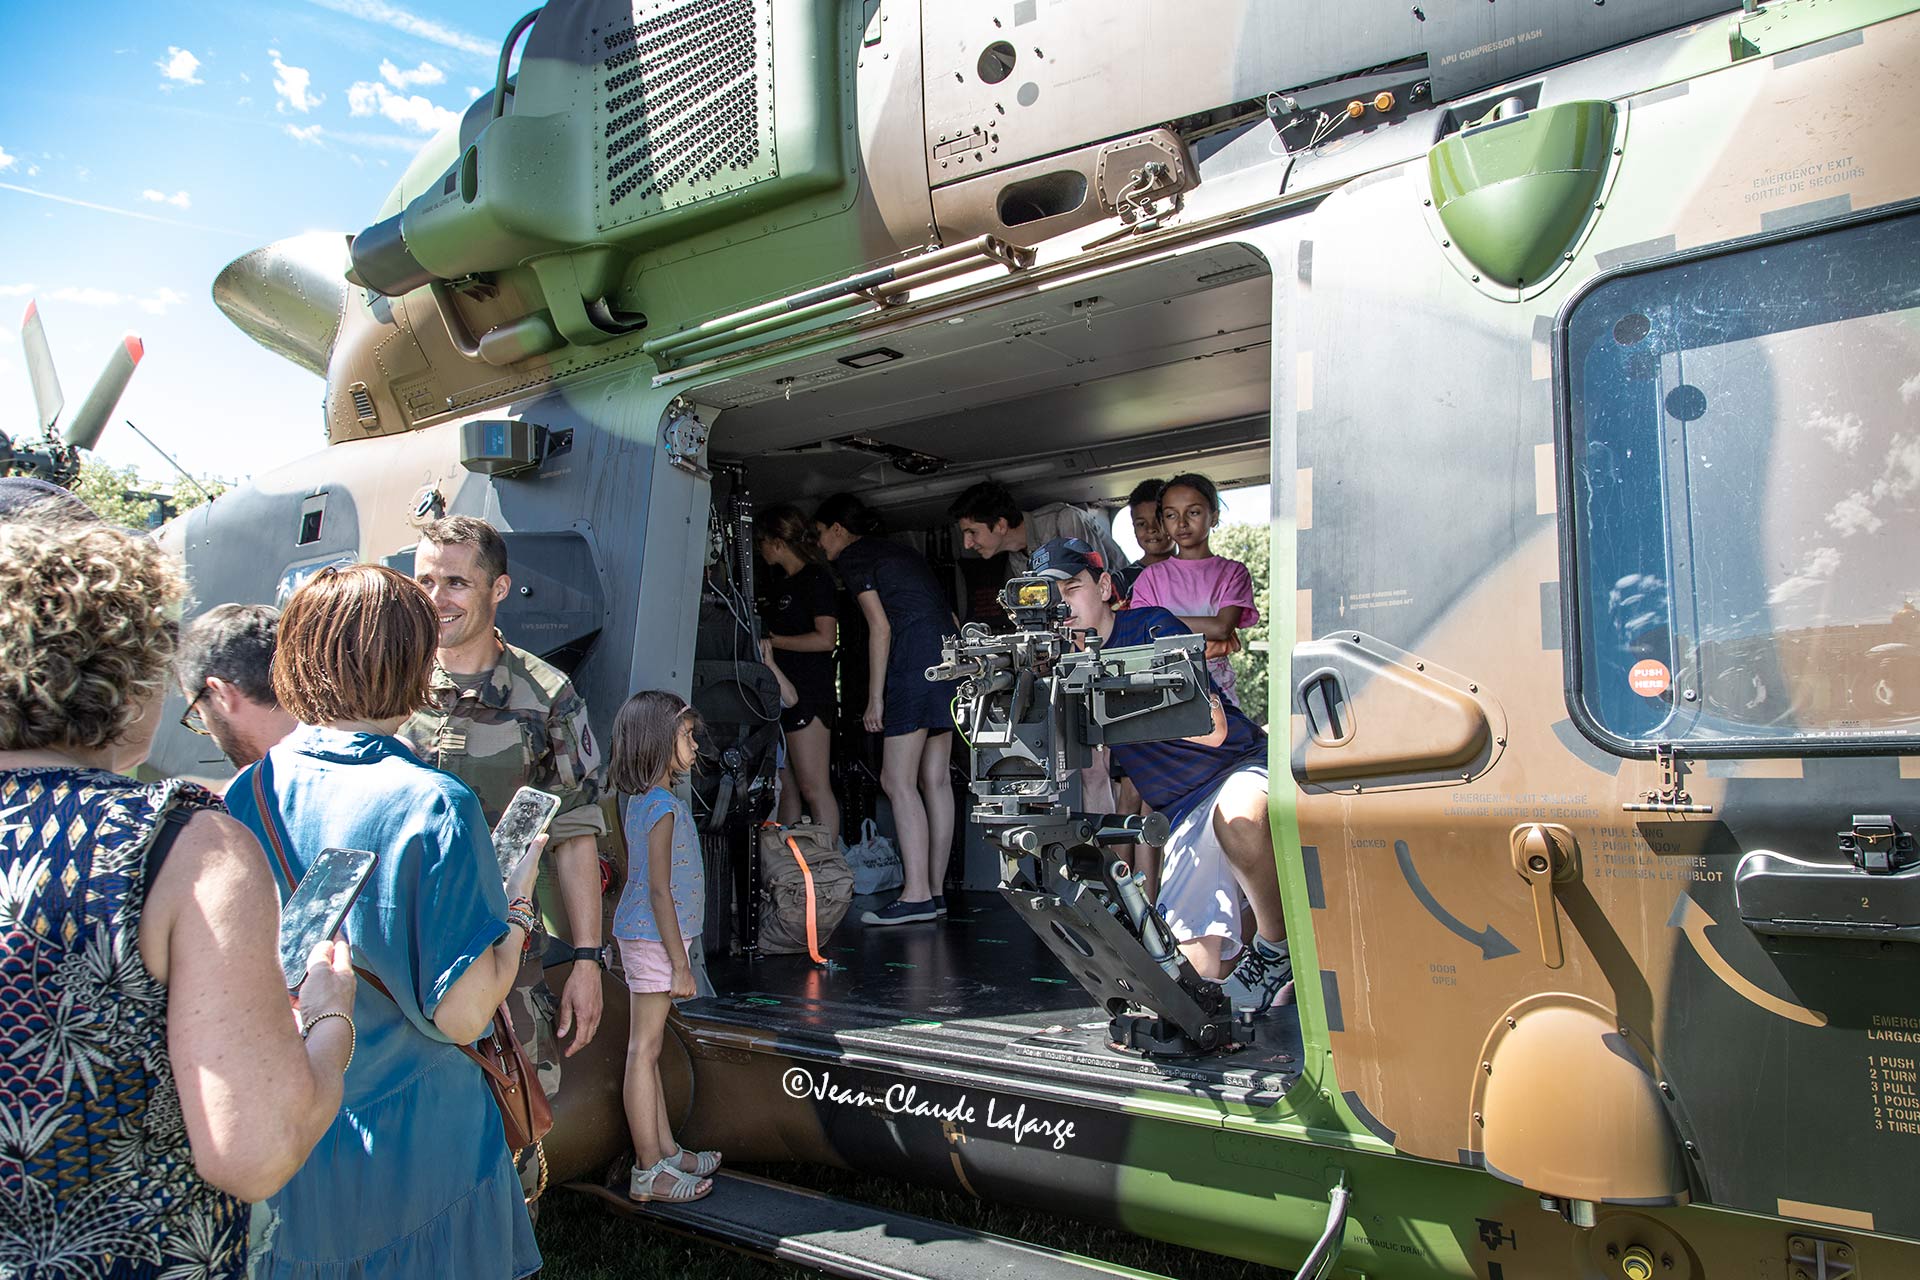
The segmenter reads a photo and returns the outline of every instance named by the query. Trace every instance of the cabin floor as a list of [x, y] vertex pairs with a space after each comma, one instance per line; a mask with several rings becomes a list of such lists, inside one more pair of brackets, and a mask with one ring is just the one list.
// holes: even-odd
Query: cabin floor
[[948, 894], [950, 916], [934, 923], [872, 928], [860, 924], [860, 912], [886, 903], [888, 895], [858, 899], [822, 950], [830, 964], [824, 970], [804, 955], [707, 957], [708, 973], [719, 996], [682, 1003], [678, 1012], [689, 1024], [716, 1024], [765, 1032], [821, 1050], [857, 1054], [867, 1064], [891, 1059], [911, 1075], [932, 1077], [986, 1069], [1008, 1083], [1020, 1076], [1119, 1097], [1144, 1089], [1260, 1108], [1276, 1103], [1300, 1073], [1301, 1046], [1297, 1009], [1290, 1003], [1242, 1024], [1241, 1044], [1232, 1051], [1199, 1057], [1150, 1059], [1109, 1047], [1106, 1018], [998, 891], [958, 891]]

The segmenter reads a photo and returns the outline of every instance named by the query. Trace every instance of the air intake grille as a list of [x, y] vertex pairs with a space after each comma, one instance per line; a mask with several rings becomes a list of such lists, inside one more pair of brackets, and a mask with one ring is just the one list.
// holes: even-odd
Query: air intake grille
[[604, 164], [600, 171], [599, 220], [602, 230], [778, 176], [774, 147], [770, 0], [667, 0], [661, 3], [633, 5], [633, 23], [601, 37], [597, 54], [602, 57], [596, 121]]
[[372, 421], [377, 417], [375, 405], [366, 384], [357, 382], [350, 385], [349, 390], [357, 419], [362, 422]]

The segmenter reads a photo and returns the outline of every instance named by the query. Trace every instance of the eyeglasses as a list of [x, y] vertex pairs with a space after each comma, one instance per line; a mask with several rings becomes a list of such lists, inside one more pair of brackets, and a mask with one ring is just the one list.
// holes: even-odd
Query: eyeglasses
[[210, 736], [210, 731], [197, 710], [199, 701], [206, 696], [208, 689], [204, 684], [186, 707], [179, 719], [179, 725], [200, 736]]

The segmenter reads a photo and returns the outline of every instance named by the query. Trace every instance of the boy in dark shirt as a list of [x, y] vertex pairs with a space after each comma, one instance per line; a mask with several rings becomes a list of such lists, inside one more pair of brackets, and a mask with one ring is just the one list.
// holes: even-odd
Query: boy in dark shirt
[[[1213, 731], [1205, 736], [1173, 741], [1111, 746], [1110, 750], [1148, 804], [1168, 818], [1173, 830], [1163, 852], [1159, 905], [1184, 955], [1202, 977], [1218, 982], [1234, 975], [1255, 994], [1257, 1012], [1291, 999], [1291, 969], [1268, 814], [1267, 739], [1263, 731], [1223, 698], [1208, 676], [1208, 692], [1213, 704]], [[1114, 610], [1115, 585], [1096, 552], [1078, 539], [1053, 539], [1032, 553], [1031, 572], [1058, 580], [1075, 628], [1097, 631], [1108, 648], [1148, 644], [1157, 636], [1191, 631], [1175, 615], [1156, 607]], [[1251, 942], [1242, 938], [1242, 902], [1251, 903], [1257, 931]]]

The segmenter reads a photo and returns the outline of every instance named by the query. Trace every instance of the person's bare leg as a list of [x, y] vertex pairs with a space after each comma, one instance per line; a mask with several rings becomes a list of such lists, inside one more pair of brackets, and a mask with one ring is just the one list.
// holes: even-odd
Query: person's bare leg
[[1081, 770], [1082, 784], [1082, 810], [1092, 813], [1113, 813], [1122, 812], [1117, 803], [1116, 792], [1111, 775], [1111, 756], [1106, 746], [1095, 746], [1091, 752], [1091, 763]]
[[884, 738], [881, 783], [890, 803], [903, 866], [903, 884], [899, 900], [917, 903], [930, 899], [928, 815], [919, 784], [921, 757], [928, 734], [924, 729], [910, 733]]
[[666, 993], [630, 993], [630, 1013], [632, 1032], [629, 1039], [623, 1088], [623, 1102], [638, 1167], [644, 1170], [662, 1159], [671, 1146], [662, 1144], [664, 1107], [659, 1095], [657, 1064], [669, 1002]]
[[930, 894], [942, 894], [951, 851], [954, 828], [954, 801], [950, 778], [951, 735], [948, 731], [926, 734], [920, 758], [919, 783], [927, 819], [929, 850], [928, 871]]
[[[793, 825], [802, 815], [802, 795], [793, 770], [789, 765], [782, 765], [779, 771], [780, 794], [776, 815], [777, 821], [783, 825]], [[789, 761], [792, 759], [792, 735], [789, 735]]]
[[842, 836], [840, 808], [831, 787], [829, 767], [832, 736], [824, 722], [816, 718], [801, 729], [787, 735], [790, 774], [797, 781], [798, 799], [804, 799], [806, 812], [836, 840]]
[[1219, 935], [1210, 935], [1179, 943], [1179, 950], [1201, 978], [1216, 982], [1224, 981], [1230, 974], [1234, 966], [1232, 962], [1223, 958], [1222, 954], [1228, 939]]
[[1255, 774], [1237, 773], [1222, 789], [1213, 814], [1214, 830], [1253, 912], [1259, 936], [1273, 943], [1285, 940], [1286, 930], [1268, 811], [1268, 783]]

